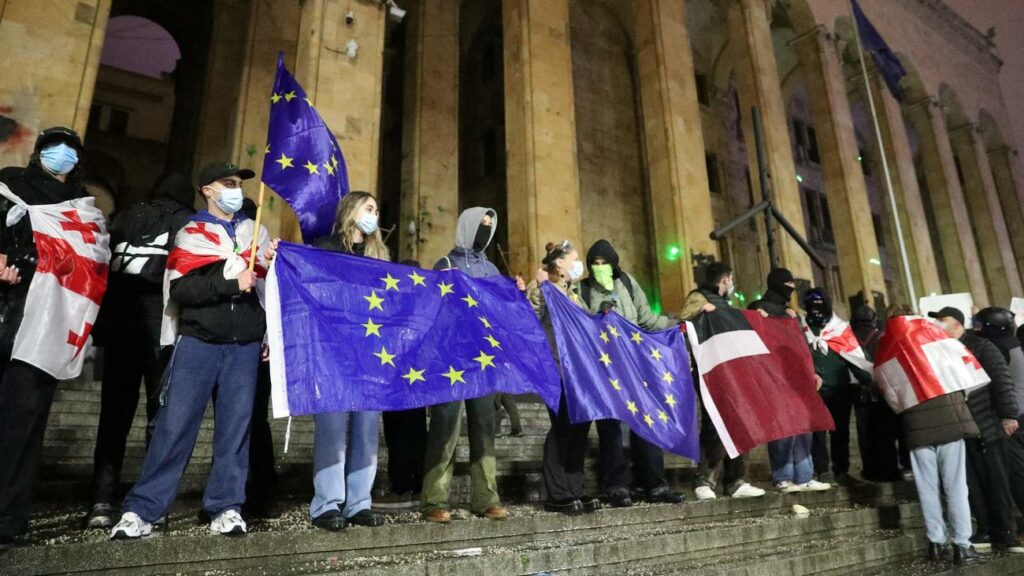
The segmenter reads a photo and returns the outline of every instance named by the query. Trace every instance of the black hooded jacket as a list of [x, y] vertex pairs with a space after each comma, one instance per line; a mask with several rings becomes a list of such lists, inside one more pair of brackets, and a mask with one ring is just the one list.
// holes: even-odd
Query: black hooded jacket
[[999, 349], [991, 342], [972, 332], [965, 332], [959, 339], [976, 358], [991, 380], [989, 384], [972, 391], [968, 396], [968, 404], [973, 417], [981, 431], [985, 442], [996, 442], [1007, 438], [1001, 427], [1000, 419], [1016, 419], [1018, 415], [1018, 407], [1015, 388], [1008, 365]]
[[791, 272], [783, 268], [776, 268], [771, 271], [767, 278], [767, 291], [761, 299], [753, 302], [748, 306], [748, 310], [762, 310], [772, 317], [788, 317], [787, 309], [789, 309], [790, 297], [794, 289], [786, 285], [786, 282], [792, 282], [794, 278]]

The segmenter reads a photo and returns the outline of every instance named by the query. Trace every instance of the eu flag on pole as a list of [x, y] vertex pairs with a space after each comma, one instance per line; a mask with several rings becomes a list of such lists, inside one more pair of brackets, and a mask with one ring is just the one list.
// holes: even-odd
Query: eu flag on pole
[[266, 300], [274, 417], [351, 410], [400, 410], [483, 396], [499, 391], [514, 394], [537, 392], [547, 404], [557, 406], [560, 390], [558, 374], [544, 332], [528, 301], [507, 277], [473, 279], [456, 270], [431, 271], [281, 242], [267, 279]]
[[574, 422], [611, 418], [624, 422], [639, 436], [664, 449], [695, 461], [699, 461], [699, 435], [697, 426], [695, 397], [685, 336], [676, 327], [653, 333], [645, 332], [616, 313], [590, 315], [546, 282], [542, 288], [554, 329], [562, 366], [566, 398], [570, 419]]
[[865, 15], [860, 6], [858, 0], [851, 0], [854, 17], [863, 49], [871, 53], [877, 69], [890, 90], [897, 100], [903, 101], [903, 93], [899, 83], [902, 78], [907, 75], [907, 71], [881, 35]]
[[285, 67], [282, 53], [280, 53], [272, 92], [268, 131], [268, 140], [261, 180], [291, 206], [298, 218], [303, 238], [307, 243], [330, 232], [338, 204], [349, 189], [346, 165], [340, 148], [331, 130], [327, 127], [302, 88]]

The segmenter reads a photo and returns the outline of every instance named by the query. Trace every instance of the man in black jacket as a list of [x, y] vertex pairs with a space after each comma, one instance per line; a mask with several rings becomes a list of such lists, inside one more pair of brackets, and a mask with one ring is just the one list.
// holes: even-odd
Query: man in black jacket
[[960, 310], [946, 306], [942, 310], [928, 314], [941, 322], [949, 335], [960, 340], [974, 356], [991, 379], [989, 384], [971, 391], [968, 396], [968, 403], [971, 413], [981, 432], [981, 439], [966, 439], [968, 485], [972, 512], [978, 523], [977, 532], [972, 540], [975, 544], [991, 542], [993, 548], [1002, 551], [1017, 551], [1015, 531], [1011, 529], [1011, 497], [1004, 460], [1007, 439], [1018, 430], [1018, 409], [1014, 385], [1006, 362], [996, 345], [964, 328], [964, 316]]

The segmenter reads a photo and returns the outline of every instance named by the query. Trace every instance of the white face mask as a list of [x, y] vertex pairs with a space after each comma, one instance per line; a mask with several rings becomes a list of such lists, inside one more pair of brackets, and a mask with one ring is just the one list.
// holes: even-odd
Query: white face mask
[[583, 276], [584, 270], [584, 266], [582, 261], [576, 260], [573, 265], [569, 272], [569, 276], [570, 280], [574, 282]]
[[364, 214], [355, 223], [358, 228], [366, 235], [372, 234], [378, 229], [378, 216], [373, 214]]

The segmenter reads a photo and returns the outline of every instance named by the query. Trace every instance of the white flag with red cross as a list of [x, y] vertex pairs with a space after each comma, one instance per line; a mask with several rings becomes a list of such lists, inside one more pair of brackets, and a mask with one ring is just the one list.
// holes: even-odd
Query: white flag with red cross
[[28, 289], [23, 318], [13, 346], [12, 357], [39, 368], [59, 380], [74, 378], [81, 373], [84, 360], [83, 350], [95, 322], [107, 284], [108, 264], [110, 259], [109, 240], [103, 213], [94, 206], [94, 197], [85, 197], [56, 204], [28, 205], [15, 195], [6, 185], [0, 184], [0, 194], [15, 204], [16, 208], [29, 217], [37, 252], [36, 269]]
[[[248, 266], [255, 224], [250, 218], [234, 223], [235, 238], [231, 237], [226, 226], [218, 223], [200, 220], [192, 220], [177, 233], [174, 247], [168, 257], [163, 286], [164, 314], [161, 327], [161, 345], [174, 345], [177, 338], [178, 305], [170, 298], [170, 283], [196, 269], [224, 260], [225, 264], [223, 274], [225, 279], [236, 279]], [[259, 278], [265, 278], [269, 264], [263, 256], [270, 242], [269, 232], [261, 225], [259, 233], [257, 256], [255, 270]], [[262, 303], [263, 283], [261, 279], [256, 285]]]
[[849, 323], [834, 314], [828, 322], [816, 336], [808, 325], [804, 325], [804, 333], [810, 345], [825, 353], [832, 351], [854, 366], [871, 374], [874, 365], [866, 356]]
[[899, 316], [889, 320], [876, 352], [874, 373], [878, 385], [888, 404], [898, 413], [926, 401], [945, 394], [961, 391], [969, 391], [989, 383], [990, 378], [970, 351], [958, 340], [951, 337], [929, 320], [919, 316]]

